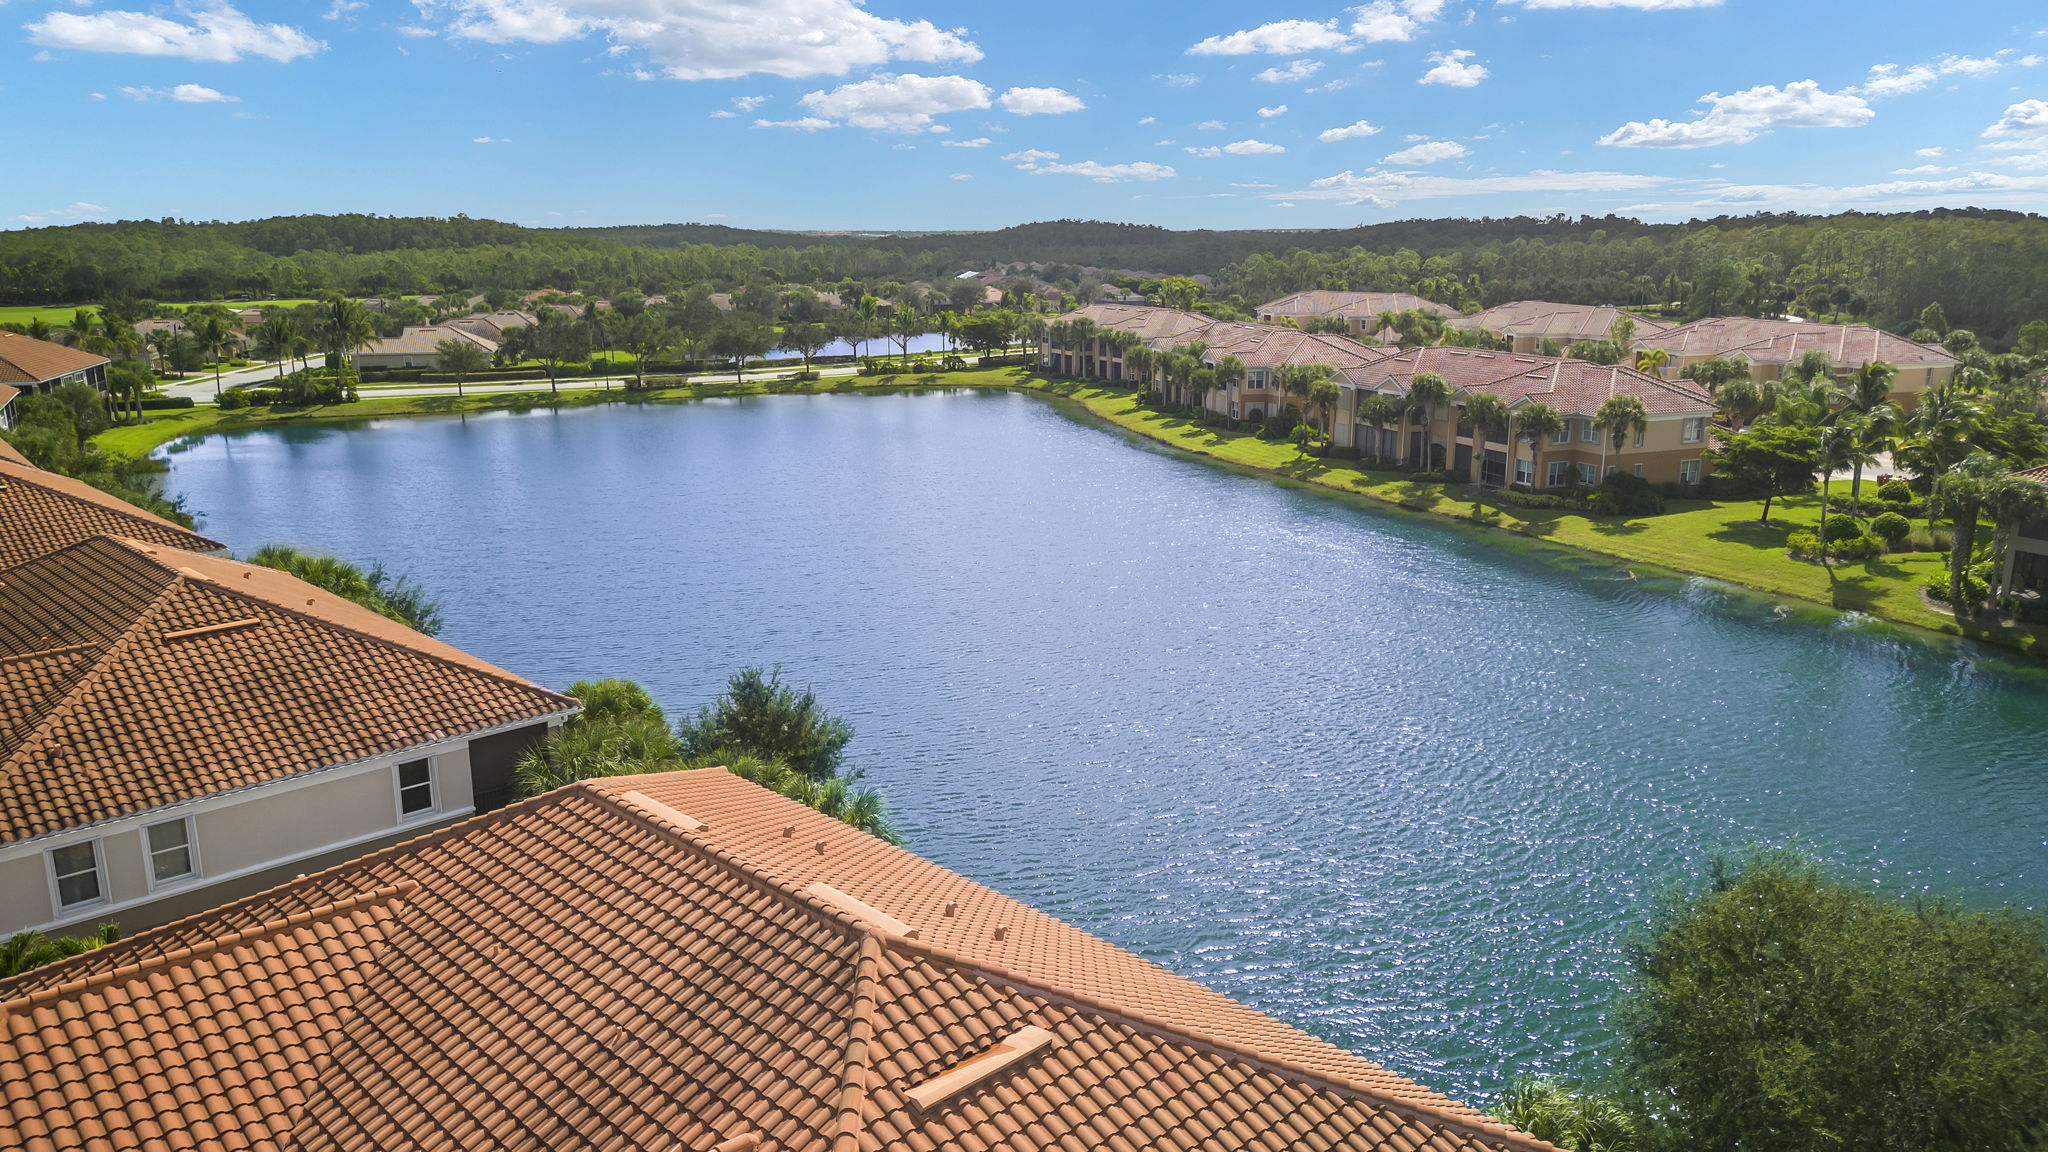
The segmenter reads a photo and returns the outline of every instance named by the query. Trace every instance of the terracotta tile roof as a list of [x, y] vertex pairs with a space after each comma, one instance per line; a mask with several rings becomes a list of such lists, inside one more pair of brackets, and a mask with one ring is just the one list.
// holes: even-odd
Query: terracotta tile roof
[[1810, 350], [1823, 350], [1837, 369], [1855, 368], [1866, 362], [1884, 362], [1899, 366], [1946, 366], [1957, 362], [1945, 349], [1921, 344], [1867, 325], [1836, 325], [1739, 317], [1716, 317], [1699, 320], [1659, 333], [1637, 337], [1636, 346], [1641, 349], [1662, 348], [1674, 357], [1693, 356], [1743, 357], [1761, 363], [1796, 363]]
[[1527, 300], [1498, 305], [1475, 314], [1450, 320], [1450, 326], [1463, 329], [1480, 329], [1510, 335], [1524, 335], [1567, 343], [1582, 340], [1601, 340], [1607, 337], [1615, 321], [1625, 316], [1635, 323], [1638, 337], [1670, 330], [1671, 325], [1610, 306], [1590, 306]]
[[1626, 366], [1604, 366], [1582, 360], [1441, 346], [1402, 351], [1383, 363], [1353, 374], [1377, 388], [1404, 392], [1415, 374], [1434, 371], [1456, 390], [1489, 392], [1509, 403], [1543, 402], [1567, 416], [1591, 416], [1613, 395], [1632, 395], [1641, 400], [1648, 415], [1709, 415], [1716, 410], [1709, 392], [1688, 379], [1668, 380]]
[[106, 357], [12, 332], [0, 331], [0, 383], [40, 383], [108, 362]]
[[35, 468], [10, 447], [0, 445], [0, 570], [99, 535], [115, 535], [134, 538], [153, 544], [194, 551], [221, 551], [225, 546], [74, 479]]
[[1166, 344], [1187, 343], [1191, 334], [1215, 325], [1217, 321], [1204, 315], [1148, 306], [1105, 303], [1097, 303], [1080, 308], [1055, 319], [1070, 321], [1086, 318], [1100, 327], [1110, 327], [1133, 332], [1150, 342], [1160, 341]]
[[487, 352], [496, 353], [498, 346], [496, 342], [475, 332], [451, 324], [438, 326], [416, 326], [404, 328], [399, 336], [378, 339], [352, 355], [420, 355], [430, 357], [438, 356], [440, 342], [452, 340], [470, 342]]
[[1348, 336], [1306, 333], [1286, 326], [1250, 322], [1220, 321], [1203, 315], [1147, 306], [1095, 304], [1064, 315], [1062, 320], [1089, 319], [1102, 328], [1115, 328], [1136, 333], [1157, 351], [1199, 342], [1209, 346], [1205, 359], [1212, 363], [1227, 355], [1235, 355], [1250, 368], [1267, 368], [1289, 363], [1325, 362], [1341, 370], [1384, 360], [1393, 350], [1364, 344]]
[[1375, 317], [1386, 311], [1421, 310], [1448, 318], [1459, 315], [1455, 308], [1408, 293], [1389, 293], [1312, 290], [1292, 294], [1259, 306], [1255, 311], [1261, 315], [1283, 315], [1298, 319], [1317, 316], [1336, 315], [1347, 317]]
[[279, 571], [128, 540], [96, 537], [0, 572], [0, 843], [24, 839], [201, 796], [575, 709], [576, 703]]
[[0, 1143], [37, 1147], [327, 1149], [664, 1149], [826, 1152], [1142, 1149], [1148, 1152], [1549, 1149], [1432, 1092], [978, 884], [716, 769], [581, 783], [0, 984]]
[[2048, 465], [2019, 471], [2012, 474], [2017, 478], [2027, 480], [2041, 484], [2048, 485]]

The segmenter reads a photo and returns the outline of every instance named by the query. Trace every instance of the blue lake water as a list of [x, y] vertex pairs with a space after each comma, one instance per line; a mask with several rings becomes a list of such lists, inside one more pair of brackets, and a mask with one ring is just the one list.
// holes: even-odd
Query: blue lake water
[[1798, 840], [1871, 884], [2035, 907], [2048, 901], [2048, 696], [2036, 668], [1819, 611], [1793, 611], [1702, 581], [1666, 579], [1271, 483], [1143, 448], [1019, 394], [964, 393], [753, 398], [264, 429], [174, 447], [170, 485], [237, 553], [281, 541], [410, 572], [440, 595], [451, 642], [553, 687], [604, 674], [637, 678], [676, 713], [714, 696], [735, 666], [777, 663], [854, 723], [853, 757], [885, 791], [912, 849], [1454, 1095], [1491, 1096], [1516, 1074], [1582, 1071], [1603, 1046], [1626, 933], [1642, 925], [1653, 898], [1719, 846]]

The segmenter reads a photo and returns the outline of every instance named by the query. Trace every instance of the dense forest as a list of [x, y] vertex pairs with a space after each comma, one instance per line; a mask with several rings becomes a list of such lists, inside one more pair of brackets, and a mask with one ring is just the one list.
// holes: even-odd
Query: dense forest
[[0, 304], [356, 295], [551, 287], [592, 293], [671, 292], [696, 287], [933, 280], [959, 272], [1029, 266], [1054, 283], [1094, 279], [1131, 286], [1164, 275], [1208, 276], [1215, 282], [1210, 298], [1242, 308], [1287, 292], [1312, 287], [1413, 291], [1468, 308], [1527, 298], [1658, 307], [1685, 314], [1795, 312], [1907, 330], [1930, 301], [1993, 347], [2009, 347], [2022, 324], [2048, 317], [2048, 217], [2002, 211], [1958, 210], [1903, 214], [1761, 215], [1656, 225], [1614, 216], [1412, 220], [1345, 229], [1298, 231], [1189, 231], [1089, 221], [1051, 221], [980, 233], [856, 234], [751, 231], [704, 224], [537, 230], [495, 221], [354, 215], [281, 217], [247, 222], [131, 221], [0, 232]]

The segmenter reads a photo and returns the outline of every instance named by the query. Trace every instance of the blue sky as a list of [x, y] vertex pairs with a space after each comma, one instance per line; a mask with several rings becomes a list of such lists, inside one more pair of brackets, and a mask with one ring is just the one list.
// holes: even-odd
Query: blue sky
[[1212, 228], [1326, 227], [1419, 216], [1622, 212], [1656, 220], [1770, 210], [1898, 210], [1948, 205], [2048, 210], [2048, 7], [2008, 0], [1952, 0], [1936, 8], [1893, 0], [1373, 0], [1363, 5], [1045, 0], [1026, 6], [916, 0], [336, 0], [299, 4], [247, 0], [0, 0], [0, 95], [36, 161], [0, 180], [0, 227], [166, 216], [231, 219], [306, 212], [459, 213], [542, 225], [698, 221], [793, 229], [984, 228], [1064, 216]]

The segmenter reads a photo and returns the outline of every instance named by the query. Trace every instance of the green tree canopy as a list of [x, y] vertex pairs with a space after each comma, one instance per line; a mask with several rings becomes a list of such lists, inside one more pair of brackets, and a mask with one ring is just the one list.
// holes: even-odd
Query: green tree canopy
[[808, 688], [799, 690], [784, 683], [779, 669], [771, 671], [756, 666], [739, 670], [730, 677], [726, 693], [677, 725], [677, 735], [686, 756], [698, 756], [720, 750], [734, 750], [762, 758], [781, 761], [797, 772], [818, 780], [837, 776], [842, 766], [845, 747], [853, 735], [850, 725], [826, 711]]
[[1767, 524], [1771, 505], [1776, 498], [1811, 491], [1818, 469], [1819, 433], [1813, 428], [1790, 425], [1760, 425], [1746, 432], [1725, 434], [1722, 446], [1707, 452], [1716, 469], [1743, 485], [1766, 493], [1760, 519]]

